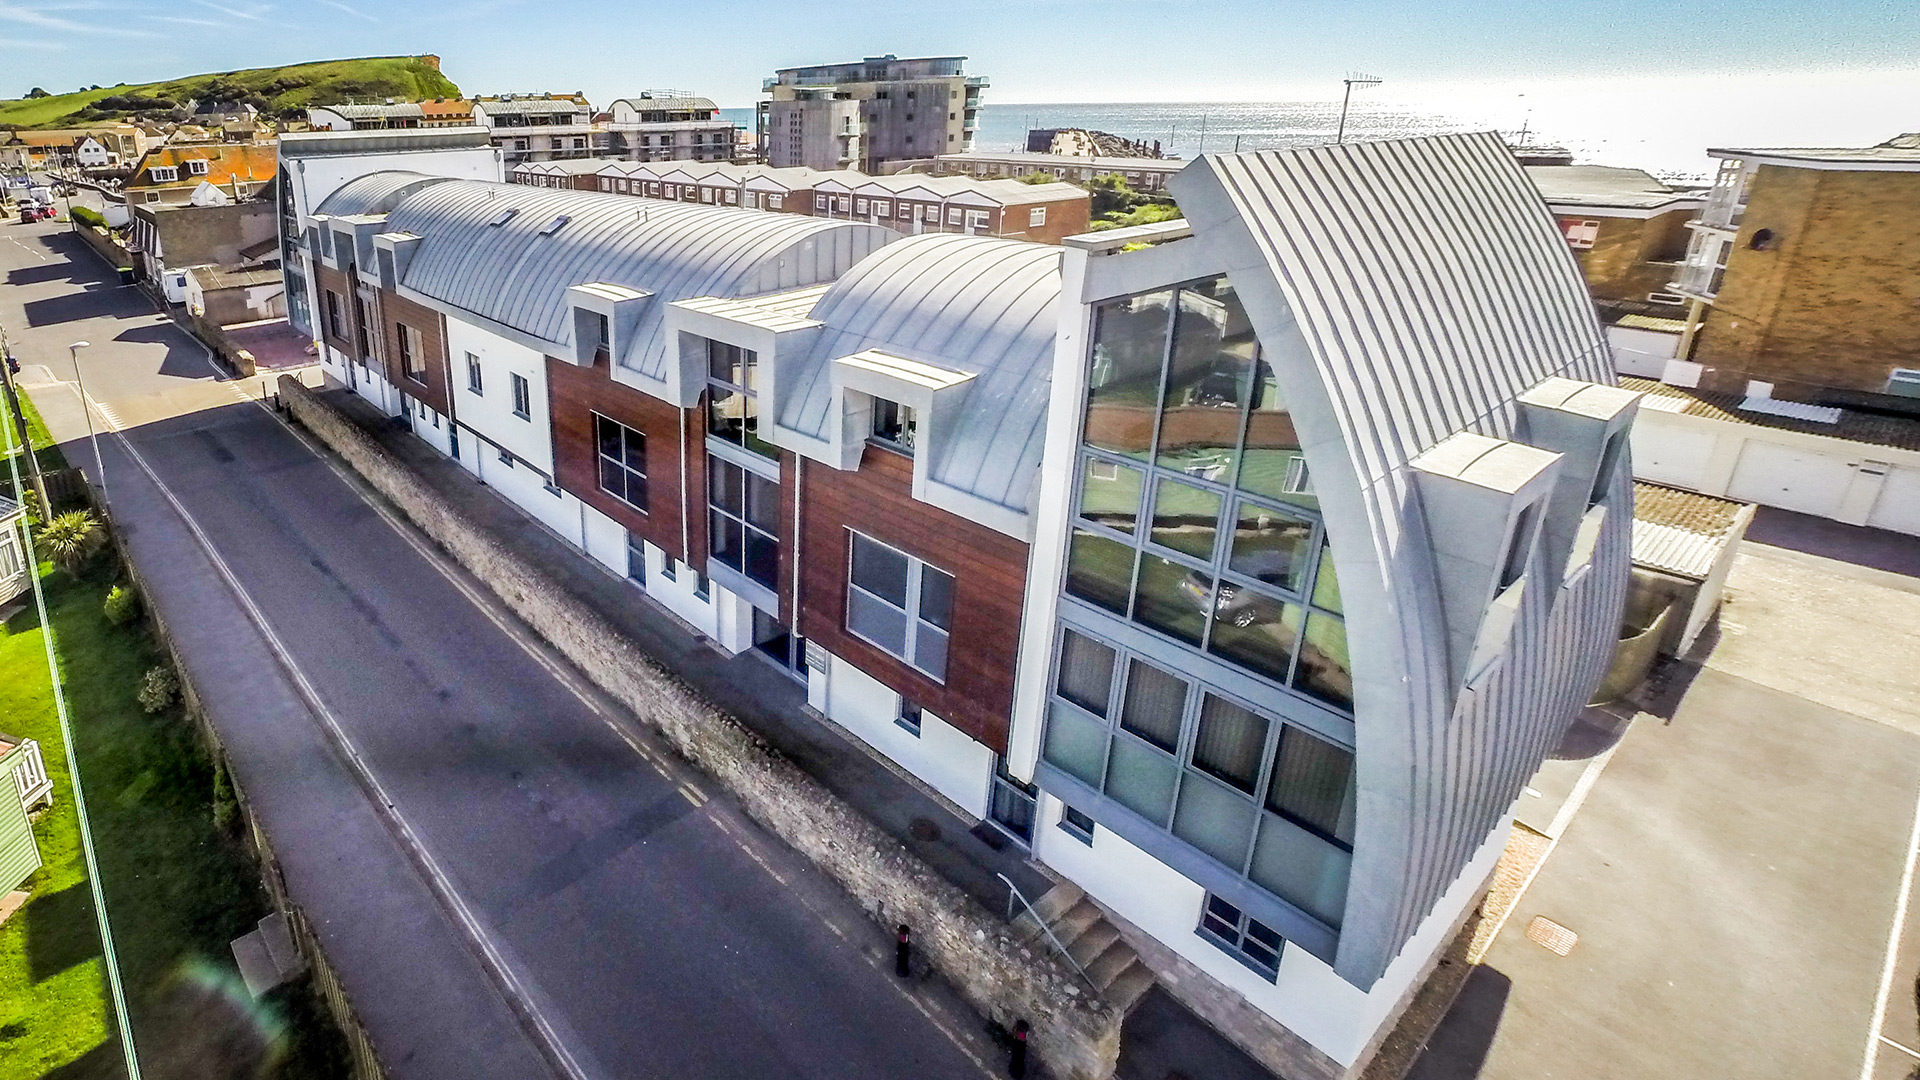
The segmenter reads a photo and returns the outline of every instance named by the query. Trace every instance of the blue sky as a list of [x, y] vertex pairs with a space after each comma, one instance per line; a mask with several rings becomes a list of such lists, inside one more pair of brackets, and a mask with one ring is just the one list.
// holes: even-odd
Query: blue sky
[[969, 70], [993, 78], [989, 102], [1308, 99], [1336, 96], [1340, 74], [1352, 68], [1382, 73], [1403, 93], [1462, 86], [1517, 88], [1577, 80], [1658, 79], [1710, 73], [1749, 83], [1782, 71], [1824, 74], [1910, 72], [1920, 81], [1920, 3], [1865, 0], [1680, 0], [1452, 3], [1213, 0], [970, 0], [962, 4], [724, 0], [676, 4], [501, 0], [419, 3], [412, 0], [0, 0], [0, 96], [13, 97], [38, 84], [52, 91], [340, 56], [427, 52], [441, 54], [446, 72], [468, 92], [584, 90], [595, 103], [650, 86], [690, 88], [730, 107], [752, 102], [761, 78], [778, 66], [855, 58], [872, 53], [969, 55]]

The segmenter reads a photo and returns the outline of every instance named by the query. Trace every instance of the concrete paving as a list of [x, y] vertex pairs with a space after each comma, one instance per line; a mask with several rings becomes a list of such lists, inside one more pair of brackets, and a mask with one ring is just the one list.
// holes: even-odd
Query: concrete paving
[[[1877, 1036], [1911, 1048], [1920, 1034], [1915, 1008], [1920, 932], [1906, 923], [1880, 1030], [1873, 1021], [1911, 848], [1920, 780], [1920, 747], [1906, 703], [1916, 679], [1911, 645], [1920, 541], [1804, 519], [1761, 521], [1741, 552], [1730, 585], [1729, 627], [1700, 665], [1676, 665], [1665, 697], [1679, 704], [1639, 716], [1411, 1074], [1414, 1078], [1792, 1078], [1861, 1076], [1872, 1042], [1875, 1080], [1909, 1077], [1920, 1060]], [[1534, 917], [1552, 919], [1580, 936], [1564, 958], [1526, 938]]]
[[[121, 420], [129, 444], [181, 503], [176, 509], [117, 439], [101, 442], [114, 513], [181, 646], [246, 791], [260, 809], [296, 897], [313, 919], [390, 1072], [397, 1078], [531, 1077], [555, 1072], [556, 1044], [584, 1076], [985, 1076], [997, 1057], [978, 1023], [937, 979], [894, 980], [885, 936], [847, 897], [749, 823], [516, 632], [469, 596], [475, 583], [446, 572], [266, 411], [240, 401], [258, 391], [213, 379], [190, 341], [157, 320], [140, 292], [112, 288], [79, 245], [44, 226], [7, 226], [0, 247], [0, 315], [24, 361], [47, 368], [30, 393], [59, 437], [85, 430], [64, 345], [78, 336], [95, 342], [82, 356], [89, 390]], [[295, 683], [303, 677], [393, 804], [377, 806]], [[287, 651], [277, 657], [186, 527], [194, 521]], [[411, 835], [445, 873], [438, 883], [406, 846]], [[470, 910], [471, 927], [448, 912], [448, 890]], [[91, 462], [83, 444], [67, 444], [70, 459]]]

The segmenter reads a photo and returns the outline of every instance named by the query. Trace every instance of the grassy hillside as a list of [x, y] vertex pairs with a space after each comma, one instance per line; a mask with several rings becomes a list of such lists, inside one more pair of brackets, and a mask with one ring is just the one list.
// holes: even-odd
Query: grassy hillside
[[268, 116], [299, 115], [306, 107], [352, 100], [406, 100], [458, 96], [459, 89], [427, 61], [417, 57], [379, 57], [329, 61], [192, 76], [168, 81], [94, 89], [39, 98], [0, 99], [0, 126], [42, 128], [121, 119], [180, 119], [176, 111], [190, 99], [247, 102]]

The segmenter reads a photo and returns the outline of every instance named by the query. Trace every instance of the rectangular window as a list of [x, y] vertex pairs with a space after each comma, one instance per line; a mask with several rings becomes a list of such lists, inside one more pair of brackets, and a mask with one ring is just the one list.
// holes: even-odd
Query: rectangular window
[[648, 509], [645, 444], [645, 434], [594, 412], [593, 417], [595, 433], [598, 482], [600, 489], [643, 513]]
[[1594, 246], [1601, 222], [1592, 220], [1569, 220], [1562, 223], [1565, 236], [1571, 248], [1582, 250], [1590, 249]]
[[1091, 846], [1096, 825], [1092, 818], [1075, 808], [1069, 805], [1064, 807], [1060, 825], [1061, 829], [1082, 842]]
[[962, 224], [963, 220], [963, 209], [956, 207], [948, 209], [947, 216], [947, 224], [957, 226]]
[[467, 388], [476, 395], [484, 395], [482, 369], [479, 357], [470, 351], [466, 356]]
[[816, 194], [815, 199], [815, 211], [824, 211], [828, 209], [829, 200], [827, 195], [823, 194]]
[[1046, 220], [1046, 207], [1035, 207], [1030, 209], [1029, 214], [1029, 228], [1035, 228], [1043, 226]]
[[780, 489], [778, 483], [716, 456], [708, 456], [709, 499], [709, 549], [713, 560], [772, 590], [778, 587]]
[[1534, 528], [1538, 512], [1538, 502], [1524, 507], [1516, 517], [1513, 530], [1509, 537], [1499, 580], [1499, 588], [1503, 590], [1518, 582], [1524, 575], [1532, 552]]
[[780, 194], [773, 194], [767, 197], [768, 207], [774, 210], [782, 210], [784, 207], [784, 196]]
[[900, 708], [900, 713], [894, 723], [917, 739], [922, 733], [923, 712], [922, 707], [902, 697]]
[[418, 330], [404, 323], [396, 323], [396, 338], [402, 372], [407, 378], [424, 386], [426, 373], [422, 338]]
[[346, 330], [340, 295], [332, 290], [324, 290], [325, 310], [328, 334], [333, 338], [340, 341], [346, 341], [348, 337]]
[[510, 377], [512, 391], [513, 411], [514, 415], [524, 420], [531, 420], [531, 406], [530, 383], [524, 376], [513, 373]]
[[935, 679], [944, 681], [953, 609], [954, 578], [947, 573], [857, 532], [851, 532], [847, 631], [905, 661]]
[[597, 312], [590, 312], [594, 336], [594, 361], [595, 365], [609, 362], [611, 347], [611, 334], [610, 321], [607, 315]]
[[151, 180], [156, 183], [168, 183], [176, 181], [178, 177], [177, 166], [156, 166], [149, 169]]
[[1204, 901], [1199, 934], [1257, 972], [1271, 980], [1275, 979], [1284, 941], [1276, 931], [1247, 915], [1234, 905], [1208, 893]]
[[913, 408], [885, 399], [873, 398], [872, 439], [897, 452], [912, 456], [917, 434], [917, 425]]
[[758, 427], [758, 365], [756, 351], [735, 345], [708, 339], [708, 404], [707, 429], [710, 436], [740, 446], [770, 459], [778, 460], [779, 450], [761, 438]]
[[864, 214], [868, 213], [868, 200], [865, 198], [855, 198], [854, 212], [860, 214]]
[[209, 174], [210, 164], [207, 159], [193, 159], [186, 162], [189, 175], [196, 176], [204, 176]]
[[376, 358], [370, 332], [374, 324], [371, 309], [371, 305], [366, 297], [356, 295], [354, 301], [356, 320], [356, 336], [360, 355], [369, 362]]

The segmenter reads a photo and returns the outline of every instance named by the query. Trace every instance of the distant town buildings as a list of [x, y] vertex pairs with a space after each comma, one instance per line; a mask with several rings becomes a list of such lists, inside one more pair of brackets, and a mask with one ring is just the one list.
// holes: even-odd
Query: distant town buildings
[[129, 206], [155, 203], [213, 205], [246, 200], [275, 179], [276, 150], [273, 142], [226, 143], [208, 142], [165, 145], [142, 156], [122, 188]]
[[607, 131], [595, 126], [592, 106], [581, 95], [530, 94], [481, 97], [472, 100], [473, 121], [488, 129], [506, 164], [593, 156], [607, 148]]
[[1190, 164], [1183, 160], [1140, 157], [1110, 157], [1010, 151], [1006, 152], [975, 152], [940, 155], [929, 160], [905, 163], [904, 166], [938, 175], [963, 175], [981, 178], [1003, 178], [1014, 179], [1040, 174], [1085, 185], [1098, 176], [1119, 174], [1134, 190], [1155, 193], [1165, 191], [1167, 179]]
[[609, 154], [637, 162], [688, 160], [700, 162], [728, 162], [735, 157], [736, 126], [722, 118], [714, 101], [679, 90], [652, 90], [632, 97], [617, 99], [609, 107], [606, 127], [611, 136], [608, 146]]
[[1162, 157], [1158, 140], [1150, 142], [1128, 139], [1103, 131], [1075, 128], [1029, 129], [1027, 136], [1026, 150], [1031, 153], [1054, 154], [1082, 157], [1128, 157], [1157, 158]]
[[1689, 301], [1679, 351], [1683, 358], [1705, 366], [1706, 384], [1729, 389], [1746, 379], [1920, 397], [1920, 134], [1908, 134], [1870, 148], [1709, 150], [1722, 163], [1707, 205], [1693, 222], [1691, 245], [1673, 287]]
[[951, 232], [1054, 243], [1089, 228], [1090, 198], [1086, 190], [1067, 183], [1032, 183], [904, 174], [876, 178], [850, 170], [824, 172], [803, 168], [689, 162], [652, 164], [599, 160], [520, 163], [509, 171], [508, 182], [530, 186], [595, 191], [680, 202], [739, 207], [794, 215], [864, 221], [902, 233]]
[[971, 150], [983, 88], [990, 85], [985, 77], [965, 75], [962, 56], [901, 59], [889, 53], [857, 62], [781, 69], [762, 85], [767, 97], [759, 106], [759, 135], [764, 161], [777, 167], [801, 166], [826, 171], [851, 168], [872, 174], [887, 172], [889, 163]]

